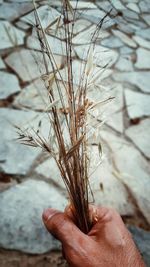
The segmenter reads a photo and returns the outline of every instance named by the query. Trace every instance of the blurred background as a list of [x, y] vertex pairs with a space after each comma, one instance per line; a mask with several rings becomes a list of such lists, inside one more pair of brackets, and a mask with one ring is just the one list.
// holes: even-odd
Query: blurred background
[[[78, 60], [77, 65], [83, 58], [83, 52], [93, 32], [95, 26], [111, 9], [111, 12], [104, 21], [96, 43], [96, 52], [100, 67], [107, 66], [98, 79], [99, 87], [89, 93], [94, 99], [106, 99], [102, 89], [106, 87], [105, 94], [116, 98], [111, 102], [107, 104], [100, 112], [101, 117], [105, 123], [98, 131], [96, 138], [91, 145], [93, 160], [96, 160], [95, 147], [99, 141], [102, 147], [102, 162], [91, 177], [91, 184], [96, 204], [116, 208], [131, 231], [148, 267], [150, 264], [150, 167], [150, 81], [150, 0], [105, 0], [85, 1], [78, 2], [78, 19], [75, 25], [75, 30], [73, 39], [74, 47], [74, 60]], [[66, 266], [60, 251], [60, 244], [51, 236], [47, 234], [41, 219], [43, 208], [52, 207], [63, 210], [68, 202], [67, 194], [54, 161], [44, 154], [40, 149], [24, 146], [15, 141], [16, 135], [15, 125], [22, 127], [36, 121], [37, 128], [40, 124], [37, 118], [41, 117], [45, 108], [41, 99], [43, 84], [40, 78], [44, 71], [41, 60], [42, 56], [36, 39], [33, 1], [27, 0], [0, 0], [0, 267], [47, 267]], [[62, 60], [64, 40], [63, 32], [56, 38], [54, 25], [61, 13], [61, 1], [45, 0], [38, 0], [37, 5], [43, 27], [47, 33], [48, 39], [53, 52], [56, 56], [57, 64], [61, 66]], [[78, 82], [78, 65], [73, 72]], [[71, 5], [75, 7], [76, 1], [70, 1]], [[62, 66], [62, 75], [64, 70]]]

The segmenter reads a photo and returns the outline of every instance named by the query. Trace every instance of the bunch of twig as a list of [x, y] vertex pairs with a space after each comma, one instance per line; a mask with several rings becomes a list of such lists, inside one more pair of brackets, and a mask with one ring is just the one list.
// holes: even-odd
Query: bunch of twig
[[[55, 137], [55, 141], [51, 143], [50, 138], [46, 139], [39, 132], [19, 129], [19, 138], [23, 144], [29, 145], [42, 148], [50, 154], [55, 160], [60, 171], [61, 176], [66, 186], [77, 223], [78, 227], [85, 233], [89, 231], [91, 224], [89, 216], [89, 171], [88, 136], [87, 134], [89, 130], [88, 119], [90, 112], [100, 103], [95, 103], [87, 98], [87, 93], [88, 89], [91, 85], [92, 75], [94, 66], [93, 57], [95, 41], [102, 24], [104, 17], [95, 28], [95, 32], [92, 34], [87, 54], [87, 61], [82, 62], [81, 67], [81, 74], [80, 81], [78, 85], [74, 83], [73, 62], [73, 44], [72, 40], [74, 35], [74, 27], [77, 15], [77, 8], [73, 9], [69, 1], [70, 0], [62, 0], [62, 16], [55, 21], [56, 25], [55, 33], [56, 37], [61, 24], [65, 35], [65, 50], [66, 58], [65, 63], [67, 67], [67, 81], [64, 80], [51, 49], [51, 44], [48, 43], [46, 31], [43, 29], [39, 14], [38, 13], [34, 2], [37, 34], [43, 56], [43, 63], [45, 67], [45, 75], [43, 77], [47, 91], [47, 96], [49, 100], [49, 105], [46, 109], [46, 113], [48, 117], [51, 131]], [[47, 56], [53, 70], [50, 74], [46, 58]], [[76, 2], [76, 8], [78, 4], [78, 0]]]

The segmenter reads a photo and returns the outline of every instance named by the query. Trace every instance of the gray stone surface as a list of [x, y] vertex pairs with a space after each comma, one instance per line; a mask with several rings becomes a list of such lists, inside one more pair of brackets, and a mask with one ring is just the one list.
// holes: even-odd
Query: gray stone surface
[[130, 37], [118, 30], [112, 30], [113, 34], [116, 36], [124, 43], [128, 46], [132, 48], [136, 48], [138, 46], [136, 44]]
[[112, 0], [111, 2], [114, 7], [118, 10], [125, 10], [126, 8], [122, 3], [120, 0]]
[[42, 181], [28, 180], [15, 186], [0, 194], [0, 203], [1, 201], [0, 210], [0, 229], [1, 227], [0, 236], [0, 246], [7, 249], [14, 249], [32, 254], [39, 254], [47, 252], [51, 250], [55, 250], [60, 249], [60, 244], [49, 234], [45, 228], [41, 218], [43, 210], [46, 208], [51, 207], [55, 208], [59, 210], [64, 210], [67, 203], [66, 199], [53, 187]]
[[149, 71], [132, 71], [134, 72], [130, 72], [114, 73], [113, 76], [114, 80], [117, 81], [127, 83], [132, 83], [130, 84], [134, 85], [142, 91], [146, 93], [148, 93], [150, 92], [150, 88], [149, 86], [150, 82], [150, 78]]
[[129, 56], [120, 56], [119, 60], [118, 61], [115, 66], [118, 70], [123, 71], [132, 71], [134, 70], [133, 65], [131, 59], [131, 57]]
[[19, 92], [21, 88], [20, 88], [18, 80], [16, 76], [12, 74], [1, 71], [0, 72], [0, 99], [4, 99], [13, 94]]
[[150, 119], [149, 118], [142, 120], [138, 125], [134, 125], [130, 127], [126, 130], [126, 134], [132, 141], [141, 151], [147, 158], [150, 158], [150, 144], [149, 140], [150, 136]]
[[3, 3], [3, 4], [0, 8], [0, 19], [5, 19], [9, 21], [12, 21], [25, 14], [26, 13], [27, 13], [32, 10], [34, 9], [32, 8], [34, 8], [32, 3]]
[[147, 50], [143, 48], [138, 48], [137, 51], [137, 61], [135, 65], [136, 68], [141, 69], [150, 69], [150, 51]]
[[148, 28], [144, 29], [143, 28], [141, 32], [141, 29], [139, 29], [136, 31], [136, 35], [138, 35], [143, 38], [149, 40], [150, 40], [150, 29]]
[[101, 41], [101, 45], [105, 46], [109, 48], [116, 48], [124, 46], [123, 45], [123, 44], [119, 38], [112, 36], [108, 38]]
[[112, 164], [113, 172], [117, 178], [121, 181], [127, 186], [134, 197], [140, 210], [143, 214], [147, 221], [150, 223], [150, 197], [149, 199], [150, 193], [149, 180], [150, 168], [149, 164], [146, 160], [134, 146], [130, 143], [123, 139], [105, 131], [101, 131], [100, 135], [101, 135], [103, 142], [108, 145], [109, 151], [107, 155], [108, 158]]
[[6, 67], [3, 60], [2, 60], [0, 56], [0, 69], [5, 69]]
[[[8, 57], [6, 57], [5, 61], [19, 76], [23, 81], [30, 81], [41, 76], [46, 73], [46, 72], [43, 61], [43, 57], [42, 53], [38, 51], [34, 51], [27, 49], [22, 49], [22, 50], [11, 53]], [[45, 55], [48, 64], [49, 72], [52, 72], [52, 68], [49, 60], [47, 55]], [[61, 61], [61, 57], [59, 56], [55, 56], [59, 68], [59, 66]]]
[[131, 3], [127, 4], [127, 7], [132, 10], [136, 12], [136, 13], [140, 13], [140, 10], [137, 4], [135, 3]]
[[138, 118], [150, 115], [150, 96], [148, 95], [146, 95], [126, 89], [125, 92], [125, 97], [126, 103], [128, 114], [131, 119]]
[[139, 36], [135, 36], [137, 35], [133, 36], [133, 38], [139, 46], [149, 49], [150, 49], [150, 41], [148, 41]]
[[16, 130], [13, 125], [16, 125], [20, 127], [29, 127], [29, 124], [30, 126], [32, 121], [36, 120], [37, 116], [37, 113], [30, 111], [27, 112], [23, 111], [16, 110], [4, 108], [0, 108], [0, 126], [1, 124], [0, 133], [0, 167], [2, 171], [11, 174], [20, 174], [24, 175], [28, 172], [37, 156], [41, 153], [41, 150], [37, 148], [28, 147], [20, 144], [19, 141], [15, 141], [15, 139], [19, 136], [16, 134]]
[[4, 49], [24, 44], [24, 40], [25, 34], [24, 32], [18, 29], [8, 22], [6, 21], [2, 21], [0, 24], [0, 49]]
[[147, 267], [150, 267], [150, 248], [149, 250], [150, 246], [150, 232], [144, 230], [140, 228], [132, 226], [127, 227], [132, 234], [134, 240], [137, 246], [138, 247], [141, 254]]

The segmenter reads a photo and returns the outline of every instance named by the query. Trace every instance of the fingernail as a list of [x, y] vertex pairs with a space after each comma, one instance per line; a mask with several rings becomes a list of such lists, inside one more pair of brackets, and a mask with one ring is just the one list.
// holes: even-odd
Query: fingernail
[[57, 213], [57, 211], [53, 209], [49, 209], [51, 208], [44, 210], [43, 215], [42, 213], [42, 217], [45, 223], [49, 220], [50, 220], [53, 215]]

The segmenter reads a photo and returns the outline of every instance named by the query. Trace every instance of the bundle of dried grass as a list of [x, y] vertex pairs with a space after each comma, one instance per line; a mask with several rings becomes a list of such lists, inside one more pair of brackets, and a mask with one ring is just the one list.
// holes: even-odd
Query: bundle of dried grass
[[[39, 132], [32, 129], [32, 131], [19, 129], [19, 139], [23, 144], [42, 148], [50, 154], [55, 160], [60, 171], [61, 176], [66, 186], [71, 204], [73, 208], [78, 227], [85, 233], [88, 233], [91, 226], [89, 215], [89, 193], [90, 189], [89, 180], [89, 156], [88, 143], [90, 130], [88, 118], [89, 117], [93, 119], [95, 117], [92, 112], [97, 105], [104, 104], [100, 102], [96, 103], [88, 99], [87, 94], [89, 88], [93, 85], [100, 73], [96, 71], [93, 75], [93, 70], [95, 65], [94, 60], [94, 50], [95, 42], [102, 24], [104, 17], [96, 27], [91, 37], [91, 38], [87, 53], [87, 61], [82, 61], [80, 66], [80, 80], [78, 84], [75, 84], [75, 79], [73, 69], [73, 44], [72, 40], [74, 35], [74, 28], [78, 15], [77, 10], [78, 0], [76, 2], [75, 8], [72, 8], [69, 0], [62, 0], [62, 15], [51, 25], [45, 29], [42, 26], [41, 21], [34, 2], [35, 11], [36, 29], [38, 38], [43, 56], [43, 63], [45, 67], [45, 74], [43, 77], [47, 91], [47, 96], [49, 103], [45, 111], [48, 117], [48, 122], [50, 126], [51, 133], [48, 139], [45, 139]], [[56, 61], [55, 56], [52, 52], [51, 47], [47, 39], [47, 32], [52, 26], [56, 37], [62, 30], [65, 37], [65, 62], [67, 71], [65, 81], [62, 75], [59, 65], [58, 68]], [[49, 73], [47, 58], [47, 56], [52, 68], [52, 73]], [[52, 141], [51, 137], [52, 135], [56, 138]], [[98, 146], [101, 153], [101, 145]], [[97, 126], [97, 120], [96, 123], [93, 128]]]

